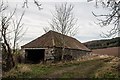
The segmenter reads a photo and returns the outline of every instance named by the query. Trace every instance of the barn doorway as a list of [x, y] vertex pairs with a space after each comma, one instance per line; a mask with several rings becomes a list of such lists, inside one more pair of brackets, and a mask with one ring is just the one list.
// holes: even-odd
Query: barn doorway
[[27, 49], [26, 51], [25, 49], [26, 57], [25, 55], [26, 59], [26, 62], [29, 63], [39, 63], [44, 60], [45, 54], [44, 56], [45, 50], [46, 49]]

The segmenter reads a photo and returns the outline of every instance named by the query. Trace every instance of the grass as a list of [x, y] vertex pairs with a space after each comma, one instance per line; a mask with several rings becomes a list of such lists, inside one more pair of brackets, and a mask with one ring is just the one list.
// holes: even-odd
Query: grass
[[71, 61], [63, 63], [61, 62], [53, 64], [54, 63], [50, 64], [19, 64], [13, 69], [9, 72], [8, 72], [2, 77], [7, 78], [52, 78], [50, 77], [55, 78], [119, 78], [118, 72], [116, 68], [117, 64], [114, 63], [116, 62], [110, 63], [110, 61], [114, 58], [103, 58], [101, 59], [96, 59], [84, 61]]
[[104, 60], [100, 59], [96, 59], [98, 60], [92, 60], [83, 62], [77, 67], [73, 70], [68, 72], [63, 73], [62, 77], [64, 78], [68, 77], [77, 78], [75, 77], [79, 78], [77, 77], [84, 78], [89, 77], [90, 78], [96, 76], [94, 75], [96, 70], [99, 68], [101, 68], [104, 64]]
[[[118, 67], [120, 67], [120, 66], [117, 65], [120, 64], [120, 62], [113, 61], [109, 61], [111, 62], [106, 63], [102, 68], [98, 69], [95, 76], [97, 77], [110, 78], [120, 78], [120, 72], [118, 71]], [[119, 61], [119, 60], [118, 59], [118, 61]]]

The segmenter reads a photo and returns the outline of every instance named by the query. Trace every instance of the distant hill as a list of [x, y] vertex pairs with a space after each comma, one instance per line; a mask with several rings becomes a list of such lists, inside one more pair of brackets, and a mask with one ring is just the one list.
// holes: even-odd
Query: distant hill
[[120, 46], [120, 37], [116, 37], [116, 38], [109, 39], [99, 40], [89, 41], [82, 44], [86, 45], [89, 49], [99, 49], [112, 47], [116, 47]]

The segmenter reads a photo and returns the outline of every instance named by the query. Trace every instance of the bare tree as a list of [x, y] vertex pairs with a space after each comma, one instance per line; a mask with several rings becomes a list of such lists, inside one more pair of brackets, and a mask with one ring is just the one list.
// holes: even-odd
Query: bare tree
[[[53, 14], [53, 18], [51, 23], [50, 24], [52, 30], [55, 31], [56, 31], [64, 35], [68, 35], [71, 36], [75, 35], [77, 29], [76, 24], [77, 19], [75, 19], [75, 17], [73, 15], [73, 10], [74, 6], [70, 4], [69, 5], [66, 3], [64, 3], [59, 6], [55, 6], [55, 13]], [[61, 59], [63, 60], [65, 46], [65, 42], [64, 38], [66, 37], [62, 36], [63, 50], [62, 58]]]
[[[96, 0], [96, 5], [97, 7], [99, 2], [105, 7], [109, 8], [110, 9], [110, 13], [106, 14], [99, 14], [101, 15], [93, 13], [94, 16], [97, 17], [98, 21], [99, 19], [99, 25], [102, 26], [107, 26], [113, 24], [114, 24], [114, 25], [110, 31], [107, 32], [109, 33], [102, 33], [105, 34], [101, 36], [104, 37], [109, 37], [113, 36], [117, 34], [119, 34], [120, 30], [120, 1], [118, 0], [105, 0], [107, 1], [101, 0]], [[92, 0], [87, 0], [90, 1], [94, 1]], [[101, 18], [102, 16], [102, 20]]]
[[[14, 29], [13, 27], [14, 32], [13, 30], [14, 35], [13, 40], [13, 50], [16, 50], [16, 46], [18, 45], [15, 45], [19, 43], [18, 42], [20, 39], [24, 34], [25, 33], [21, 31], [23, 31], [23, 22], [21, 25], [21, 21], [23, 17], [25, 12], [23, 12], [22, 15], [21, 15], [19, 20], [17, 21], [16, 19], [16, 22], [13, 18], [13, 25]], [[14, 51], [13, 52], [14, 54]]]
[[24, 0], [22, 8], [23, 8], [27, 7], [28, 9], [28, 0]]
[[[42, 4], [40, 4], [40, 2], [36, 0], [33, 0], [35, 5], [37, 6], [39, 10], [44, 9], [40, 6], [42, 6]], [[26, 8], [24, 7], [28, 8], [28, 5], [29, 1], [28, 0], [24, 0], [22, 8]]]
[[1, 1], [0, 6], [0, 12], [4, 11], [4, 9], [5, 11], [8, 6], [4, 5], [3, 1]]
[[46, 33], [50, 30], [49, 27], [43, 27], [44, 32]]
[[53, 14], [53, 18], [51, 23], [50, 24], [52, 30], [55, 31], [56, 31], [62, 34], [72, 36], [72, 34], [75, 34], [77, 32], [75, 30], [77, 29], [76, 25], [77, 19], [75, 19], [75, 17], [73, 15], [73, 10], [74, 6], [70, 4], [69, 6], [67, 3], [63, 3], [63, 4], [59, 6], [55, 6], [55, 13]]
[[[15, 12], [13, 12], [9, 17], [3, 16], [2, 15], [1, 24], [1, 32], [4, 43], [3, 45], [4, 51], [6, 55], [5, 61], [6, 69], [10, 70], [11, 68], [15, 66], [14, 60], [13, 59], [12, 52], [9, 42], [7, 35], [7, 31], [9, 26], [9, 21], [12, 17]], [[9, 67], [8, 68], [8, 66], [9, 66]]]
[[[15, 25], [14, 20], [15, 22], [14, 18], [13, 18], [16, 11], [16, 7], [15, 10], [11, 13], [9, 14], [11, 15], [5, 15], [7, 14], [3, 11], [7, 10], [6, 6], [4, 4], [4, 2], [1, 7], [2, 7], [4, 8], [0, 8], [2, 9], [0, 13], [1, 14], [1, 18], [0, 19], [1, 19], [0, 24], [1, 22], [0, 27], [0, 31], [2, 36], [3, 42], [3, 46], [2, 44], [4, 51], [4, 53], [2, 54], [6, 55], [2, 58], [4, 61], [3, 66], [4, 64], [3, 69], [5, 70], [9, 70], [15, 66], [15, 63], [13, 57], [13, 53], [12, 55], [13, 51], [11, 50], [13, 50], [11, 46], [12, 46], [11, 43], [12, 38], [13, 40], [14, 47], [17, 45], [15, 45], [18, 39], [19, 38], [20, 38], [19, 34], [21, 33], [22, 28], [21, 21], [24, 14], [25, 13], [23, 13], [17, 23], [17, 20]], [[16, 34], [14, 36], [10, 36], [11, 32], [12, 33]], [[12, 25], [11, 27], [12, 23], [14, 25], [14, 29], [12, 29]], [[5, 8], [3, 7], [5, 6]]]

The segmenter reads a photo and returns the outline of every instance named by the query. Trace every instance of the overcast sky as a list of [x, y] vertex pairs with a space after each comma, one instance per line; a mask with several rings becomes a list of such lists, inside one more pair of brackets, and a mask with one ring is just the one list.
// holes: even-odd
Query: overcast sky
[[55, 4], [56, 5], [60, 5], [60, 4], [65, 2], [66, 1], [69, 3], [74, 5], [74, 9], [73, 11], [75, 18], [78, 18], [77, 25], [79, 25], [78, 34], [74, 36], [77, 39], [81, 42], [91, 41], [92, 40], [101, 39], [100, 34], [103, 31], [105, 31], [110, 28], [102, 28], [99, 26], [95, 24], [95, 22], [97, 23], [98, 22], [94, 16], [93, 16], [92, 12], [96, 13], [97, 14], [101, 14], [108, 13], [108, 10], [104, 8], [104, 9], [100, 7], [98, 8], [95, 7], [95, 2], [92, 2], [88, 3], [87, 0], [44, 0], [44, 1], [41, 0], [38, 2], [42, 3], [42, 10], [38, 10], [38, 9], [34, 3], [33, 4], [33, 0], [28, 0], [29, 2], [28, 4], [29, 8], [24, 8], [23, 10], [22, 5], [23, 4], [22, 0], [11, 0], [13, 1], [8, 1], [10, 8], [9, 6], [9, 11], [13, 11], [16, 5], [17, 5], [17, 10], [16, 17], [20, 18], [19, 17], [25, 9], [25, 14], [22, 21], [24, 23], [24, 27], [27, 28], [27, 31], [22, 39], [22, 43], [21, 41], [20, 46], [27, 43], [32, 40], [33, 40], [38, 37], [44, 34], [43, 27], [49, 27], [49, 23], [47, 22], [50, 22], [52, 18], [52, 13], [54, 13]]

